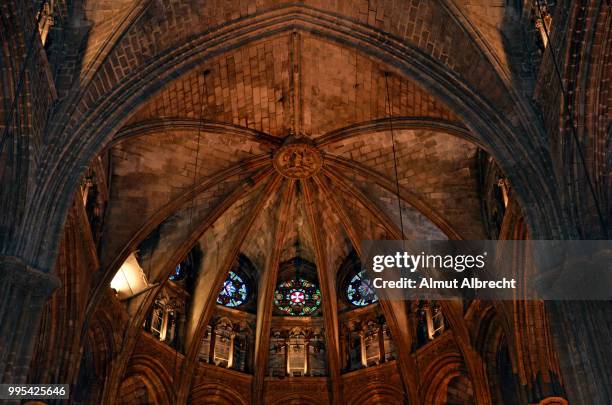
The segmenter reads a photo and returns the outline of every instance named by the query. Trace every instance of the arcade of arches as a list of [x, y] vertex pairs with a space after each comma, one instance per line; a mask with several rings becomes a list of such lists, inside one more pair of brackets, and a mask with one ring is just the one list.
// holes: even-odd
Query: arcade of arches
[[[0, 376], [3, 383], [70, 383], [70, 404], [612, 404], [612, 307], [609, 302], [499, 301], [390, 301], [378, 296], [360, 265], [362, 239], [607, 239], [612, 229], [612, 132], [611, 3], [602, 0], [109, 0], [3, 0], [0, 5], [0, 129]], [[527, 277], [530, 264], [519, 254], [511, 259], [519, 277]]]

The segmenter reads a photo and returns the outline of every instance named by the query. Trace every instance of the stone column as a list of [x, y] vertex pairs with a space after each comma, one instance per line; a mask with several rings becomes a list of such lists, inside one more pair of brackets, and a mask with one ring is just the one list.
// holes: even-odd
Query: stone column
[[305, 352], [305, 376], [309, 376], [310, 374], [310, 351], [309, 353], [310, 345], [310, 340], [306, 337], [304, 346]]
[[352, 326], [351, 326], [347, 329], [346, 340], [346, 345], [345, 343], [346, 349], [346, 369], [347, 371], [352, 369], [353, 365], [353, 361], [351, 357], [353, 348], [352, 345], [353, 345]]
[[[607, 404], [612, 403], [612, 353], [610, 349], [612, 343], [612, 301], [546, 301], [546, 307], [558, 355], [565, 389], [569, 403], [584, 404]], [[547, 384], [539, 381], [537, 385], [538, 391], [550, 395], [563, 394], [558, 382], [554, 380]]]
[[381, 322], [379, 325], [378, 332], [379, 346], [380, 358], [380, 362], [381, 364], [385, 362], [386, 360], [385, 346], [384, 339], [384, 324]]
[[286, 376], [290, 376], [289, 361], [289, 353], [290, 347], [289, 340], [287, 337], [284, 341], [285, 353], [285, 359], [284, 357], [285, 363], [285, 370]]
[[167, 305], [164, 305], [162, 311], [163, 311], [161, 328], [160, 329], [160, 333], [159, 340], [161, 341], [165, 341], [167, 336], [168, 321], [169, 315], [169, 310]]
[[232, 368], [233, 364], [234, 352], [234, 342], [236, 334], [232, 332], [230, 335], [230, 344], [228, 356], [228, 363], [227, 368]]
[[210, 348], [209, 349], [209, 359], [208, 363], [210, 364], [214, 364], [214, 356], [216, 340], [216, 326], [214, 323], [211, 328]]
[[250, 334], [246, 334], [245, 339], [245, 355], [246, 357], [245, 372], [250, 373], [252, 373], [254, 368], [253, 364], [254, 356], [254, 343], [252, 338], [251, 340], [251, 336]]
[[[559, 360], [561, 373], [568, 402], [572, 404], [612, 404], [612, 398], [612, 321], [612, 301], [601, 299], [609, 297], [612, 290], [612, 274], [610, 265], [612, 261], [612, 249], [608, 241], [601, 244], [597, 251], [572, 252], [573, 256], [566, 260], [556, 268], [551, 266], [553, 276], [558, 275], [557, 282], [568, 292], [574, 288], [582, 293], [588, 300], [544, 301]], [[552, 379], [549, 381], [537, 381], [535, 393], [554, 397], [565, 394], [560, 388], [559, 382]]]
[[361, 360], [361, 364], [363, 368], [367, 367], [367, 358], [366, 347], [365, 336], [365, 332], [366, 331], [362, 330], [359, 332], [360, 340], [360, 348]]
[[0, 375], [2, 383], [24, 383], [26, 379], [32, 354], [38, 334], [39, 322], [45, 303], [52, 293], [60, 284], [59, 279], [54, 275], [31, 268], [17, 258], [2, 256], [0, 260]]
[[175, 333], [176, 335], [176, 342], [175, 346], [178, 350], [182, 352], [185, 350], [184, 347], [184, 343], [185, 339], [184, 338], [185, 333], [186, 315], [182, 313], [181, 312], [178, 322]]
[[426, 315], [427, 331], [429, 340], [433, 340], [435, 336], [434, 335], [434, 327], [432, 310], [431, 303], [427, 301], [424, 305], [424, 310]]

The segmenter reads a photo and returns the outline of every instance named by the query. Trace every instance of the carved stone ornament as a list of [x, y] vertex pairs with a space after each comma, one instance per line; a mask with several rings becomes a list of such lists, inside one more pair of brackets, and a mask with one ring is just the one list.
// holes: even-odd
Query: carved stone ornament
[[284, 177], [292, 179], [305, 179], [310, 177], [317, 173], [321, 168], [323, 163], [322, 157], [319, 151], [314, 147], [304, 143], [292, 143], [282, 147], [274, 154], [273, 162], [275, 169]]

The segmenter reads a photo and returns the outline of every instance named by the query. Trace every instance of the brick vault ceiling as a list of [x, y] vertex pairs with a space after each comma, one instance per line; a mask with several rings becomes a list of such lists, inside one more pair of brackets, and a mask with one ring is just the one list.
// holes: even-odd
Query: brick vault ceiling
[[[384, 72], [389, 69], [353, 48], [346, 48], [302, 33], [294, 35], [281, 35], [264, 41], [260, 41], [213, 58], [166, 86], [133, 116], [132, 123], [162, 118], [180, 118], [203, 119], [233, 124], [283, 138], [296, 120], [302, 132], [314, 138], [349, 125], [388, 117]], [[428, 94], [413, 81], [391, 75], [388, 79], [393, 114], [399, 116], [426, 117], [458, 122], [457, 118], [448, 108]]]
[[[214, 297], [216, 275], [228, 271], [227, 263], [243, 253], [252, 261], [262, 278], [260, 283], [276, 284], [275, 276], [265, 275], [272, 259], [279, 263], [299, 255], [316, 265], [326, 304], [322, 311], [335, 311], [334, 273], [352, 250], [359, 251], [359, 240], [400, 237], [390, 127], [396, 138], [397, 161], [405, 236], [414, 239], [467, 238], [479, 239], [483, 237], [475, 174], [476, 145], [435, 128], [439, 123], [463, 128], [453, 113], [412, 81], [392, 75], [386, 77], [384, 67], [356, 51], [301, 34], [287, 34], [218, 56], [171, 82], [140, 107], [116, 137], [110, 151], [112, 166], [112, 188], [102, 241], [101, 260], [104, 268], [113, 268], [151, 232], [157, 232], [158, 246], [143, 266], [150, 282], [163, 281], [196, 242], [204, 251], [203, 271], [196, 283], [189, 324], [189, 337], [195, 337]], [[278, 164], [279, 156], [286, 156], [283, 164]], [[388, 125], [390, 110], [394, 125]], [[387, 103], [387, 84], [391, 107]]]

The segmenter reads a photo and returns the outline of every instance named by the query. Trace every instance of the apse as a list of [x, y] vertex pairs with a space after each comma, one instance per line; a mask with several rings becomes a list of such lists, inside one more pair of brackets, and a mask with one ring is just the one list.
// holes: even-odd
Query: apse
[[[608, 301], [554, 301], [515, 294], [508, 300], [486, 300], [467, 294], [458, 299], [393, 298], [373, 285], [367, 270], [366, 241], [519, 241], [608, 240], [612, 232], [610, 74], [610, 2], [531, 0], [494, 1], [436, 0], [154, 0], [3, 0], [0, 9], [0, 384], [65, 384], [74, 404], [353, 405], [387, 404], [552, 405], [612, 403], [610, 306]], [[520, 281], [534, 275], [535, 265], [525, 252], [511, 251], [502, 260]], [[52, 403], [61, 399], [27, 398], [17, 400]]]

